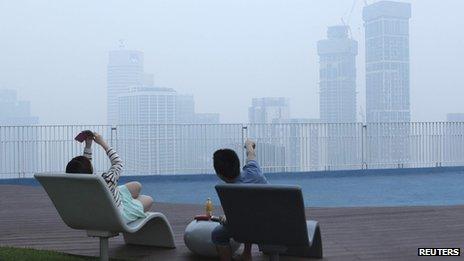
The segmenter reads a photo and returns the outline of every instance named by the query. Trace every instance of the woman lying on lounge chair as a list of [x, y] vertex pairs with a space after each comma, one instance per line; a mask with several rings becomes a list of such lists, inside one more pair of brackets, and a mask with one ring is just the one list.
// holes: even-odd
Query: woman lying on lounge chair
[[111, 166], [107, 172], [100, 174], [106, 183], [109, 190], [113, 196], [114, 201], [121, 213], [126, 223], [128, 223], [138, 219], [146, 217], [145, 212], [149, 210], [153, 203], [152, 197], [145, 195], [140, 195], [140, 193], [142, 186], [139, 182], [130, 182], [120, 186], [118, 186], [118, 181], [123, 169], [123, 164], [121, 159], [114, 149], [109, 146], [102, 137], [102, 136], [94, 132], [86, 136], [83, 156], [74, 157], [66, 166], [66, 173], [72, 173], [93, 174], [92, 157], [92, 151], [91, 147], [93, 141], [101, 146], [106, 152], [111, 162]]

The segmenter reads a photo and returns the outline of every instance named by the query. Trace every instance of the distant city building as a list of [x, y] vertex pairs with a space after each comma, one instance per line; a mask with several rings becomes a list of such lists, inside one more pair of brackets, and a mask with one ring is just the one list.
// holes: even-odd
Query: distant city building
[[[285, 171], [308, 171], [321, 170], [322, 163], [320, 162], [320, 158], [322, 146], [322, 140], [319, 134], [320, 125], [320, 119], [291, 118], [286, 120], [275, 121], [276, 125], [272, 127], [275, 137], [280, 137], [279, 139], [282, 145], [285, 149]], [[265, 157], [267, 156], [258, 150], [258, 156]]]
[[290, 118], [290, 113], [289, 102], [287, 98], [281, 97], [265, 97], [261, 98], [253, 98], [251, 107], [249, 107], [249, 123], [271, 123], [275, 121], [285, 120]]
[[183, 124], [191, 124], [195, 123], [195, 104], [193, 95], [182, 95], [178, 94], [176, 97], [176, 123]]
[[364, 7], [363, 12], [363, 17], [365, 29], [366, 61], [366, 112], [368, 127], [368, 136], [375, 137], [369, 141], [369, 151], [367, 162], [370, 168], [408, 167], [403, 164], [409, 161], [409, 145], [408, 141], [410, 116], [410, 79], [409, 36], [409, 20], [411, 16], [411, 5], [407, 3], [387, 1], [380, 1]]
[[195, 113], [195, 123], [198, 124], [219, 124], [220, 122], [220, 114], [218, 113]]
[[442, 126], [439, 129], [443, 128], [445, 134], [443, 135], [444, 139], [443, 160], [443, 165], [452, 166], [462, 166], [462, 156], [464, 152], [464, 113], [448, 113], [446, 116], [447, 123], [443, 124], [437, 123]]
[[320, 88], [320, 118], [321, 122], [330, 123], [343, 123], [356, 122], [356, 56], [358, 52], [357, 42], [348, 37], [349, 26], [330, 26], [327, 32], [327, 39], [318, 41], [317, 46], [320, 64], [320, 80], [319, 84]]
[[287, 98], [281, 97], [264, 97], [260, 98], [253, 98], [251, 107], [249, 107], [249, 122], [252, 124], [257, 124], [248, 127], [248, 135], [253, 138], [258, 137], [260, 138], [259, 142], [261, 150], [258, 153], [258, 157], [261, 164], [269, 167], [263, 167], [264, 172], [279, 172], [284, 170], [286, 162], [285, 141], [280, 135], [282, 135], [282, 129], [278, 128], [274, 125], [266, 126], [258, 125], [261, 124], [268, 124], [288, 120], [290, 116], [289, 102]]
[[[192, 95], [182, 95], [178, 94], [176, 97], [176, 122], [181, 125], [176, 125], [177, 163], [177, 173], [183, 174], [188, 173], [201, 173], [210, 172], [212, 165], [211, 156], [214, 151], [219, 148], [217, 144], [222, 140], [227, 138], [227, 133], [223, 133], [218, 126], [203, 126], [197, 124], [219, 124], [219, 114], [215, 113], [195, 113], [194, 98]], [[204, 162], [208, 162], [205, 167]]]
[[140, 86], [145, 82], [150, 81], [150, 77], [143, 74], [143, 53], [139, 51], [129, 50], [117, 50], [109, 52], [109, 58], [107, 68], [107, 123], [113, 125], [118, 124], [118, 97], [120, 94], [127, 93], [131, 87]]
[[26, 125], [34, 125], [38, 124], [38, 117], [32, 116], [31, 113], [30, 102], [18, 100], [16, 91], [9, 89], [0, 89], [0, 125], [18, 126], [19, 125], [23, 126]]
[[363, 17], [365, 29], [366, 59], [366, 104], [367, 122], [410, 122], [410, 79], [409, 36], [409, 20], [411, 17], [411, 5], [407, 3], [387, 1], [380, 1], [364, 7], [363, 12]]
[[[125, 159], [126, 173], [133, 174], [145, 174], [149, 175], [164, 174], [203, 173], [210, 170], [212, 165], [211, 160], [211, 155], [218, 147], [218, 143], [227, 138], [228, 133], [222, 133], [219, 128], [193, 125], [197, 123], [206, 124], [219, 123], [219, 114], [209, 113], [195, 113], [193, 95], [180, 95], [174, 89], [149, 86], [132, 87], [128, 92], [118, 95], [118, 102], [119, 106], [118, 147]], [[210, 164], [205, 166], [205, 160]]]
[[16, 90], [8, 89], [0, 89], [0, 172], [4, 178], [30, 177], [37, 169], [40, 155], [38, 152], [38, 147], [39, 133], [37, 129], [17, 127], [20, 126], [37, 125], [39, 121], [37, 117], [31, 115], [30, 102], [18, 100], [17, 94]]
[[140, 87], [131, 89], [129, 91], [118, 96], [119, 108], [119, 131], [121, 138], [120, 146], [124, 153], [127, 172], [141, 174], [171, 174], [175, 173], [177, 160], [176, 147], [176, 131], [175, 127], [176, 119], [176, 98], [177, 94], [175, 90], [168, 88]]
[[449, 122], [464, 122], [464, 113], [448, 113], [446, 116], [446, 120]]
[[[356, 41], [349, 38], [348, 36], [350, 28], [347, 26], [329, 26], [327, 32], [327, 39], [318, 41], [317, 45], [320, 64], [320, 80], [319, 84], [320, 90], [320, 121], [323, 123], [352, 123], [356, 122], [356, 56], [358, 52], [358, 46]], [[342, 150], [342, 146], [346, 141], [346, 137], [351, 137], [355, 136], [355, 130], [348, 125], [344, 128], [339, 125], [324, 125], [319, 132], [328, 138], [321, 139], [322, 143], [319, 143], [319, 157], [324, 159], [325, 164], [324, 169], [336, 169], [340, 166], [353, 162], [356, 155], [356, 146], [345, 146]]]
[[171, 88], [147, 87], [136, 87], [129, 89], [129, 91], [118, 96], [119, 102], [119, 118], [120, 124], [172, 124], [176, 123], [176, 104], [177, 92]]

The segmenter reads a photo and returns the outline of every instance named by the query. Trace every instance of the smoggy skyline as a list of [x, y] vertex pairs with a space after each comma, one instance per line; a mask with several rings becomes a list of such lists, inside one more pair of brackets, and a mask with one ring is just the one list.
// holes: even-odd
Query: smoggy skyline
[[[172, 1], [141, 1], [137, 2], [111, 1], [91, 2], [23, 1], [0, 2], [0, 20], [2, 35], [0, 43], [0, 89], [17, 89], [20, 100], [31, 100], [32, 112], [45, 124], [100, 124], [106, 122], [106, 69], [109, 51], [118, 48], [120, 38], [125, 40], [126, 48], [144, 52], [145, 72], [154, 74], [156, 86], [173, 88], [180, 93], [195, 95], [196, 111], [221, 113], [221, 122], [248, 122], [248, 108], [253, 97], [279, 96], [289, 98], [292, 118], [319, 118], [318, 58], [316, 44], [318, 40], [325, 39], [328, 26], [341, 24], [341, 17], [351, 26], [353, 39], [359, 42], [359, 53], [356, 59], [357, 73], [357, 105], [365, 110], [364, 29], [362, 19], [363, 1], [342, 0], [316, 1], [201, 1], [176, 0]], [[410, 22], [411, 100], [411, 117], [413, 121], [443, 121], [447, 112], [464, 112], [461, 100], [464, 93], [464, 78], [460, 61], [464, 60], [464, 35], [460, 29], [464, 22], [460, 17], [464, 2], [455, 0], [435, 1], [408, 1], [412, 6], [412, 17]]]

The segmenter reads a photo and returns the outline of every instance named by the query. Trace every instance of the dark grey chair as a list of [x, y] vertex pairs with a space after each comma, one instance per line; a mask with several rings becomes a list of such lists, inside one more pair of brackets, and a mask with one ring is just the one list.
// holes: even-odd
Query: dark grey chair
[[270, 256], [270, 260], [278, 260], [280, 255], [307, 257], [322, 258], [322, 245], [320, 229], [317, 221], [306, 220], [303, 198], [301, 188], [297, 186], [279, 185], [268, 185], [246, 184], [242, 185], [234, 184], [224, 184], [215, 187], [221, 202], [222, 207], [227, 219], [227, 226], [231, 233], [234, 240], [238, 242], [257, 244], [262, 252]]

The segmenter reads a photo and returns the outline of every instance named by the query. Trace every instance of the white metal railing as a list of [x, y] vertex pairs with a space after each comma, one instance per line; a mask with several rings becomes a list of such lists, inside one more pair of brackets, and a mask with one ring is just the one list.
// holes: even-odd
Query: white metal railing
[[[246, 138], [251, 138], [257, 141], [258, 160], [265, 172], [290, 172], [349, 169], [453, 166], [464, 165], [464, 122], [414, 122], [412, 123], [372, 123], [365, 125], [361, 123], [325, 124], [319, 123], [259, 124], [206, 124], [122, 125], [118, 126], [96, 125], [28, 126], [0, 126], [0, 178], [31, 177], [33, 173], [48, 171], [64, 171], [67, 162], [73, 157], [82, 154], [83, 145], [74, 141], [74, 136], [82, 130], [89, 129], [101, 133], [124, 159], [126, 175], [190, 174], [203, 173], [213, 173], [212, 153], [219, 148], [230, 148], [235, 150], [243, 163], [244, 156], [243, 143]], [[109, 163], [103, 151], [94, 145], [94, 169], [100, 172], [107, 169]]]

